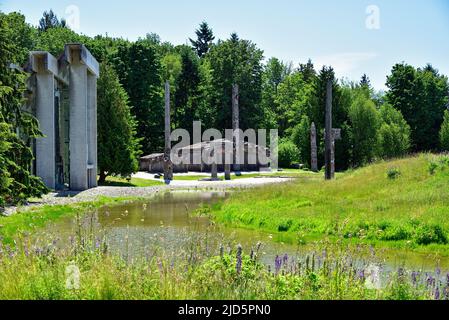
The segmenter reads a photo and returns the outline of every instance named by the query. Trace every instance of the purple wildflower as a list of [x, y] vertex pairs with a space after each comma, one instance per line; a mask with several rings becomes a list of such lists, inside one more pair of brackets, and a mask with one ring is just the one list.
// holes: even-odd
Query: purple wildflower
[[95, 248], [98, 249], [100, 248], [101, 242], [100, 238], [96, 237]]
[[435, 291], [435, 298], [434, 296], [435, 300], [440, 300], [440, 290], [438, 286]]
[[236, 270], [237, 274], [240, 274], [242, 269], [242, 246], [239, 244], [237, 248], [237, 254], [236, 259], [237, 257]]
[[282, 259], [277, 255], [275, 259], [275, 274], [278, 274], [281, 269], [282, 265]]
[[411, 276], [412, 277], [412, 281], [413, 285], [416, 285], [417, 283], [417, 273], [414, 271]]
[[285, 254], [283, 258], [283, 265], [286, 266], [287, 266], [289, 258], [288, 254]]

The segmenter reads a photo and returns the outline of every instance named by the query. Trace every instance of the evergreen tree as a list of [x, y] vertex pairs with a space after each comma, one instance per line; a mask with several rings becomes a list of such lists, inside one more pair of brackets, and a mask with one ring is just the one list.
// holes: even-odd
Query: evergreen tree
[[121, 85], [113, 68], [106, 63], [102, 63], [100, 69], [100, 76], [98, 81], [98, 165], [100, 178], [98, 182], [103, 183], [107, 176], [118, 175], [125, 177], [129, 176], [137, 171], [138, 167], [137, 159], [139, 155], [139, 142], [136, 136], [136, 122], [131, 112], [128, 100], [128, 96]]
[[309, 59], [306, 64], [300, 64], [299, 68], [299, 72], [303, 75], [303, 79], [308, 83], [312, 83], [315, 81], [316, 77], [316, 72], [314, 68], [314, 66], [311, 60], [312, 59]]
[[23, 97], [26, 87], [25, 82], [27, 75], [23, 72], [16, 68], [10, 68], [11, 64], [19, 64], [22, 58], [22, 49], [16, 44], [15, 37], [14, 24], [11, 26], [11, 17], [0, 12], [0, 177], [0, 206], [9, 203], [24, 202], [28, 197], [40, 196], [48, 190], [39, 178], [32, 175], [30, 171], [33, 155], [29, 145], [32, 139], [40, 137], [37, 120], [29, 113], [24, 111], [22, 107], [24, 103]]
[[370, 80], [366, 74], [363, 74], [361, 79], [360, 82], [360, 86], [363, 87], [370, 89], [371, 89], [371, 84]]
[[197, 109], [195, 108], [198, 104], [199, 87], [201, 79], [200, 70], [200, 63], [199, 59], [191, 49], [190, 47], [183, 46], [180, 48], [181, 66], [181, 70], [179, 76], [176, 81], [176, 87], [177, 89], [174, 95], [174, 104], [173, 121], [177, 128], [182, 128], [191, 132], [193, 121], [201, 119]]
[[66, 21], [63, 19], [59, 20], [52, 10], [47, 11], [44, 11], [43, 16], [40, 20], [38, 30], [42, 32], [49, 30], [47, 29], [56, 28], [66, 28]]
[[440, 130], [440, 141], [442, 150], [447, 151], [449, 151], [449, 110], [446, 110], [444, 113], [444, 120]]
[[212, 45], [215, 38], [215, 37], [212, 30], [207, 23], [208, 22], [203, 21], [200, 25], [199, 27], [200, 28], [195, 31], [197, 38], [196, 40], [190, 39], [189, 39], [194, 49], [200, 58], [201, 58], [208, 53], [210, 48]]

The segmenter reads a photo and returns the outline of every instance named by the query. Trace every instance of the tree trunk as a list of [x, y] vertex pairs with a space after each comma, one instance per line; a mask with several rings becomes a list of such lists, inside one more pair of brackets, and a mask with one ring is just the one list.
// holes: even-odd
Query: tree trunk
[[99, 181], [97, 181], [101, 184], [104, 184], [107, 177], [107, 175], [104, 171], [100, 171], [99, 177]]

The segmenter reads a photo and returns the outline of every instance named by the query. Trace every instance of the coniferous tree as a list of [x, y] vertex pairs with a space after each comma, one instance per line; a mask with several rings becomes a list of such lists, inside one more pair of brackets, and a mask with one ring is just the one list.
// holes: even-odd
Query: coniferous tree
[[38, 29], [39, 31], [44, 32], [51, 28], [65, 28], [67, 27], [65, 19], [63, 19], [59, 20], [56, 14], [51, 10], [47, 11], [44, 11], [43, 16], [40, 20]]
[[203, 21], [200, 25], [199, 27], [200, 28], [195, 31], [197, 38], [196, 40], [190, 39], [189, 39], [194, 49], [200, 58], [201, 58], [208, 53], [215, 39], [215, 37], [212, 30], [207, 23], [208, 22]]
[[39, 197], [48, 190], [41, 180], [31, 174], [31, 164], [33, 157], [32, 151], [29, 145], [31, 140], [41, 136], [36, 119], [29, 113], [24, 111], [22, 107], [24, 101], [23, 97], [26, 87], [25, 83], [27, 75], [17, 68], [12, 68], [11, 64], [19, 65], [22, 55], [22, 49], [17, 44], [15, 37], [14, 25], [11, 25], [11, 17], [0, 12], [0, 142], [0, 206], [9, 203], [15, 203], [24, 201], [30, 197]]
[[107, 176], [120, 176], [127, 177], [136, 172], [138, 168], [137, 159], [140, 153], [139, 148], [139, 141], [136, 137], [136, 122], [131, 113], [127, 94], [121, 85], [113, 68], [105, 62], [100, 66], [100, 76], [98, 80], [98, 152], [99, 183], [104, 183]]

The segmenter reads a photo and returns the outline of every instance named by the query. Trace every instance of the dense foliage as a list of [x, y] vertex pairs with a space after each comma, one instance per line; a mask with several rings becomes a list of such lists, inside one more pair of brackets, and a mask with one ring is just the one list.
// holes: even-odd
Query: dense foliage
[[[162, 42], [158, 35], [151, 33], [135, 41], [100, 35], [92, 38], [70, 30], [51, 10], [44, 14], [39, 27], [30, 26], [19, 13], [1, 14], [1, 86], [2, 120], [9, 129], [2, 125], [2, 136], [20, 129], [24, 150], [17, 153], [28, 167], [32, 156], [26, 145], [38, 134], [36, 121], [26, 113], [19, 111], [24, 87], [25, 75], [19, 71], [9, 70], [9, 64], [25, 65], [30, 50], [46, 50], [59, 57], [65, 43], [83, 42], [100, 63], [108, 61], [114, 69], [121, 85], [128, 96], [131, 115], [129, 129], [136, 123], [135, 136], [139, 139], [144, 154], [163, 151], [164, 105], [163, 97], [164, 83], [167, 79], [171, 84], [172, 128], [183, 128], [191, 131], [193, 121], [201, 120], [204, 128], [216, 128], [223, 131], [231, 126], [231, 93], [233, 84], [238, 84], [240, 89], [240, 124], [242, 129], [277, 128], [282, 139], [291, 141], [298, 151], [294, 161], [310, 166], [310, 127], [313, 122], [317, 129], [318, 159], [320, 168], [324, 162], [324, 116], [327, 81], [333, 82], [333, 127], [342, 129], [342, 139], [336, 142], [336, 163], [337, 171], [359, 166], [380, 158], [400, 157], [411, 151], [440, 151], [445, 148], [447, 120], [443, 126], [444, 111], [448, 104], [449, 80], [430, 65], [418, 69], [404, 63], [395, 65], [386, 82], [388, 90], [385, 94], [374, 90], [367, 75], [363, 75], [358, 83], [337, 80], [331, 66], [316, 70], [311, 60], [295, 65], [271, 58], [265, 62], [264, 52], [252, 41], [240, 38], [235, 32], [226, 40], [215, 39], [212, 28], [204, 21], [196, 31], [196, 38], [190, 40], [192, 46]], [[11, 147], [5, 137], [0, 150], [2, 157], [19, 162], [7, 155]], [[134, 161], [125, 155], [121, 167], [135, 168]], [[1, 179], [2, 188], [11, 183], [5, 172]], [[17, 177], [22, 183], [33, 177], [22, 173]], [[5, 159], [0, 166], [11, 175], [14, 170], [7, 167]], [[105, 91], [115, 90], [116, 81], [111, 81]], [[109, 102], [108, 98], [99, 93], [99, 100]]]
[[121, 85], [113, 68], [106, 63], [102, 63], [100, 70], [100, 76], [98, 80], [98, 152], [99, 182], [104, 183], [107, 176], [113, 175], [128, 176], [137, 171], [138, 165], [137, 160], [139, 153], [139, 141], [135, 138], [136, 123], [134, 118], [131, 114], [127, 94]]

